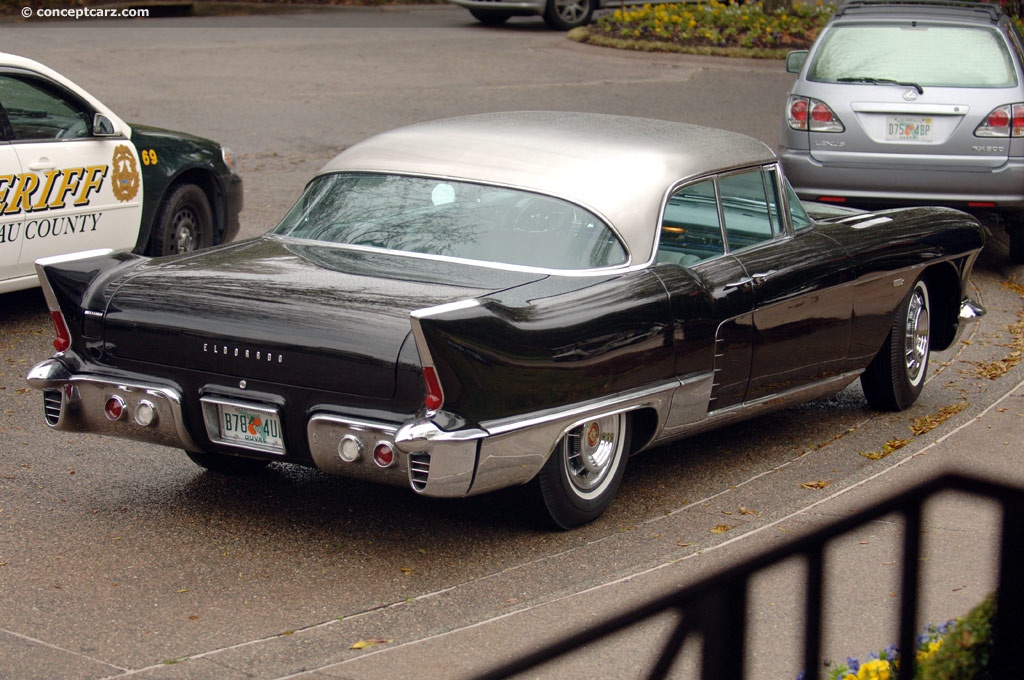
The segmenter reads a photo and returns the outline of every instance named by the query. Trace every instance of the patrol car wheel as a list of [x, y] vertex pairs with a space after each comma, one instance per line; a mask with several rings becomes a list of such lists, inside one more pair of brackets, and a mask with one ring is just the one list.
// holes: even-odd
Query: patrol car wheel
[[165, 200], [157, 214], [151, 239], [151, 253], [158, 256], [189, 252], [211, 245], [213, 241], [213, 220], [212, 211], [206, 196], [201, 188], [192, 184], [184, 184], [176, 187]]

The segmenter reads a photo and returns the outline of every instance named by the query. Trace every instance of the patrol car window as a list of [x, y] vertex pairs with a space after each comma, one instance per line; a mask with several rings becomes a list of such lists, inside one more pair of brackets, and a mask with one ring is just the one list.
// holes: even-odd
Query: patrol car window
[[76, 139], [90, 136], [91, 113], [77, 101], [35, 80], [2, 74], [0, 78], [0, 105], [4, 109], [13, 131], [15, 141], [42, 141]]
[[617, 266], [629, 263], [626, 250], [613, 231], [593, 213], [559, 198], [502, 187], [391, 174], [337, 173], [314, 178], [299, 201], [274, 230], [275, 234], [332, 244], [415, 253], [493, 263], [561, 270], [581, 270]]

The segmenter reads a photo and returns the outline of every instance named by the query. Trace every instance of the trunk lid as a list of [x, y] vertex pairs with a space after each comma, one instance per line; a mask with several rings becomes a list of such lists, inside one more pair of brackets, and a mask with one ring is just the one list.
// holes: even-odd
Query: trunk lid
[[542, 278], [544, 274], [516, 272], [408, 256], [319, 246], [267, 237], [181, 257], [153, 260], [116, 282], [104, 317], [103, 344], [113, 363], [141, 362], [232, 377], [329, 391], [370, 398], [389, 398], [394, 394], [399, 356], [411, 330], [410, 311], [484, 295]]

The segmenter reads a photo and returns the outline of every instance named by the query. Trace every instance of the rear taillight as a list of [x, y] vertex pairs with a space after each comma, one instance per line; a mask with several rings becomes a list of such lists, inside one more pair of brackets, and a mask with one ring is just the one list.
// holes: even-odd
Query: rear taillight
[[61, 310], [55, 310], [50, 312], [51, 319], [56, 335], [53, 345], [58, 352], [64, 352], [71, 346], [71, 336]]
[[1018, 103], [1001, 106], [991, 111], [977, 127], [973, 133], [978, 137], [1024, 137], [1024, 103]]
[[797, 130], [808, 130], [814, 132], [820, 132], [837, 133], [845, 131], [845, 126], [824, 102], [811, 98], [796, 96], [789, 96], [787, 112], [787, 120], [790, 128]]
[[444, 402], [444, 396], [436, 370], [433, 366], [423, 366], [423, 375], [427, 393], [424, 402], [424, 404], [428, 411], [436, 411], [440, 409]]
[[801, 97], [790, 97], [787, 113], [787, 118], [790, 128], [797, 130], [807, 130], [808, 108], [808, 99]]

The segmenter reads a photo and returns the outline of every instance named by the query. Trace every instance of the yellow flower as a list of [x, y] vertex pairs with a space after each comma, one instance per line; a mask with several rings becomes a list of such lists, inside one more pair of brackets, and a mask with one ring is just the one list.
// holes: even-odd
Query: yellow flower
[[860, 666], [857, 676], [857, 680], [891, 680], [890, 664], [886, 661], [878, 659], [873, 659]]

